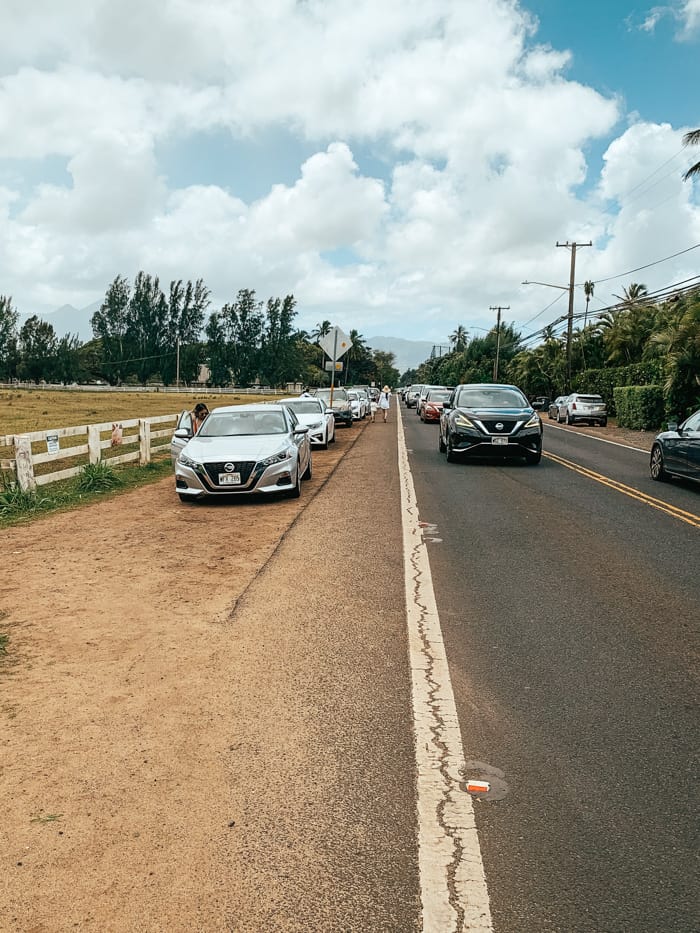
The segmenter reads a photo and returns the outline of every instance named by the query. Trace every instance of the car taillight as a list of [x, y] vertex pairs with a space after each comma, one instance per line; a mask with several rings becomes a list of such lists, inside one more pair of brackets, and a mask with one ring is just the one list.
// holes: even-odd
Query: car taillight
[[576, 402], [572, 403], [572, 410], [576, 410], [576, 403], [574, 403]]

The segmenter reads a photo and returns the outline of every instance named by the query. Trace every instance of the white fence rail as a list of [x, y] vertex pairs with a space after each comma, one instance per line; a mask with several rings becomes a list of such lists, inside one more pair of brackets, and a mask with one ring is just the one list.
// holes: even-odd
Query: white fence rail
[[[24, 491], [32, 491], [41, 486], [78, 475], [87, 463], [95, 464], [103, 460], [111, 465], [130, 462], [146, 465], [151, 461], [152, 455], [169, 449], [169, 443], [156, 443], [162, 439], [171, 437], [178, 417], [178, 413], [153, 417], [43, 430], [15, 435], [0, 436], [0, 448], [10, 448], [11, 458], [0, 459], [0, 470], [11, 473], [11, 479]], [[40, 468], [45, 464], [55, 464], [65, 460], [83, 461], [49, 472]], [[126, 453], [116, 453], [116, 449], [126, 449]], [[165, 424], [171, 425], [166, 428], [152, 427]], [[65, 447], [60, 446], [62, 441], [70, 445]], [[103, 450], [112, 452], [104, 457]]]

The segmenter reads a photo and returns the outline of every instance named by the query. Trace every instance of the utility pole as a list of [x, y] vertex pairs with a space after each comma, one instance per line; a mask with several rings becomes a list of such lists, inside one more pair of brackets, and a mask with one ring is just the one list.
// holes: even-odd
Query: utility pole
[[497, 340], [496, 353], [493, 370], [493, 379], [494, 383], [497, 382], [499, 365], [500, 347], [500, 334], [501, 312], [504, 310], [509, 310], [511, 306], [490, 306], [489, 310], [497, 310], [497, 325], [496, 329], [497, 333]]
[[180, 377], [180, 337], [178, 334], [176, 345], [176, 386], [179, 391]]
[[569, 289], [569, 299], [567, 325], [566, 353], [567, 357], [567, 391], [571, 392], [572, 352], [572, 342], [574, 299], [575, 269], [576, 255], [577, 247], [581, 247], [592, 246], [592, 242], [584, 243], [569, 242], [561, 243], [557, 241], [556, 247], [565, 247], [571, 249], [571, 259]]

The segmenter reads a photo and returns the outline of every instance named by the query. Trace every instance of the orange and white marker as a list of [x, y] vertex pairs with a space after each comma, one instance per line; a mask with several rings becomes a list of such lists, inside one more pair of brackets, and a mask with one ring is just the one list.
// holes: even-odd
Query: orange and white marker
[[471, 779], [467, 781], [466, 787], [468, 792], [473, 793], [486, 793], [490, 791], [491, 786], [489, 782]]

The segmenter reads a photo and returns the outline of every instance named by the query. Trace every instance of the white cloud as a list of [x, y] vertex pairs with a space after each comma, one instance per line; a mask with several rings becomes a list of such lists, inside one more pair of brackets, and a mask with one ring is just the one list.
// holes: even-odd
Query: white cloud
[[[609, 146], [601, 183], [592, 195], [586, 153], [592, 141], [610, 138], [621, 115], [621, 102], [566, 78], [571, 53], [536, 43], [536, 22], [513, 0], [269, 0], [264, 4], [209, 0], [74, 0], [3, 1], [3, 70], [0, 76], [0, 170], [6, 160], [0, 199], [0, 293], [13, 293], [20, 311], [48, 310], [62, 303], [86, 304], [100, 296], [114, 276], [146, 269], [164, 280], [203, 277], [219, 302], [229, 300], [241, 286], [255, 288], [260, 295], [296, 293], [301, 319], [347, 315], [365, 331], [380, 319], [397, 332], [440, 338], [469, 314], [488, 316], [489, 304], [505, 302], [523, 278], [550, 280], [552, 263], [560, 259], [565, 280], [567, 258], [553, 247], [558, 238], [602, 238], [607, 245], [589, 253], [599, 269], [618, 271], [654, 234], [649, 205], [658, 201], [659, 228], [675, 242], [698, 234], [691, 186], [670, 177], [636, 200], [634, 187], [679, 149], [681, 130], [646, 124], [631, 127]], [[262, 195], [246, 193], [244, 168], [229, 186], [200, 167], [195, 149], [191, 166], [180, 164], [177, 184], [169, 180], [161, 152], [213, 129], [250, 145], [271, 128], [296, 136], [311, 153], [288, 165], [284, 181], [271, 175]], [[24, 160], [40, 161], [51, 156], [66, 160], [67, 183], [14, 181]], [[525, 320], [541, 298], [526, 292], [513, 313]], [[685, 0], [685, 29], [696, 29], [699, 0]], [[365, 168], [376, 155], [390, 163], [385, 171]]]

